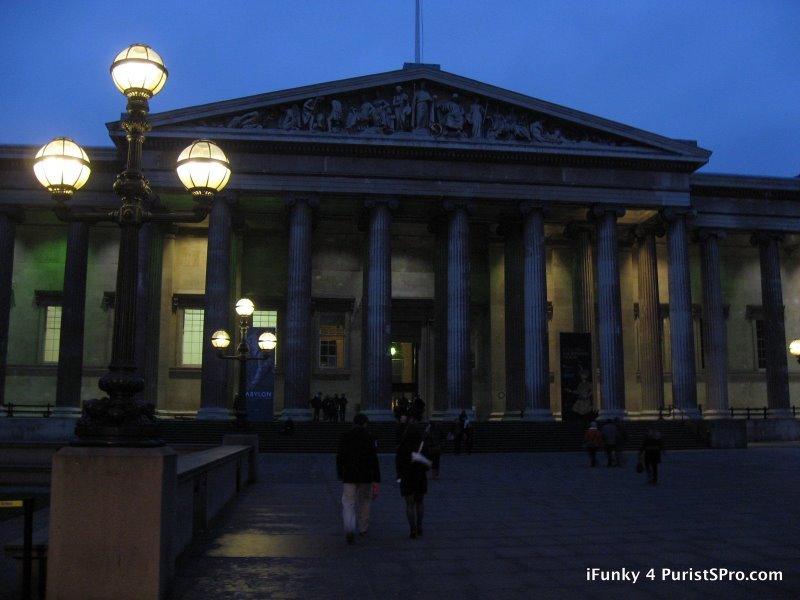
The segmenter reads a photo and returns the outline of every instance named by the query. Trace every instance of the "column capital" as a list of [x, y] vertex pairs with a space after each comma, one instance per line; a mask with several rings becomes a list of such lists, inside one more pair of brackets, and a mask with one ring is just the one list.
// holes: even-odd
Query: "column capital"
[[283, 195], [283, 200], [285, 208], [290, 209], [297, 204], [304, 201], [310, 208], [316, 208], [319, 206], [320, 200], [318, 195], [313, 193], [304, 194], [296, 193], [288, 193]]
[[662, 223], [654, 223], [650, 223], [638, 224], [630, 227], [628, 231], [628, 237], [631, 242], [640, 242], [651, 236], [656, 237], [661, 237], [666, 234]]
[[364, 208], [371, 209], [380, 206], [386, 206], [391, 211], [397, 211], [400, 207], [400, 202], [396, 197], [390, 196], [371, 196], [373, 195], [364, 197], [363, 204]]
[[671, 223], [680, 218], [687, 220], [695, 218], [697, 214], [696, 210], [690, 208], [680, 207], [667, 207], [661, 210], [660, 214], [661, 220], [667, 223]]
[[0, 215], [4, 215], [10, 220], [17, 224], [21, 224], [24, 220], [24, 211], [21, 207], [13, 206], [0, 206]]
[[445, 212], [452, 212], [458, 208], [462, 208], [466, 209], [467, 213], [470, 214], [474, 213], [475, 205], [473, 201], [469, 200], [459, 200], [447, 199], [442, 201], [442, 205]]
[[602, 204], [595, 204], [589, 209], [587, 217], [589, 221], [596, 220], [608, 213], [614, 213], [616, 218], [618, 219], [625, 215], [626, 210], [623, 206], [610, 204], [606, 205]]
[[526, 200], [520, 202], [518, 206], [519, 210], [523, 215], [528, 213], [534, 210], [540, 210], [544, 212], [546, 211], [545, 205], [542, 201], [536, 200]]
[[774, 241], [779, 245], [784, 239], [784, 235], [782, 232], [772, 231], [757, 231], [751, 235], [750, 242], [753, 246], [761, 246]]
[[727, 236], [727, 231], [723, 229], [705, 228], [702, 228], [695, 230], [691, 238], [694, 243], [703, 243], [712, 238], [719, 240], [725, 239]]

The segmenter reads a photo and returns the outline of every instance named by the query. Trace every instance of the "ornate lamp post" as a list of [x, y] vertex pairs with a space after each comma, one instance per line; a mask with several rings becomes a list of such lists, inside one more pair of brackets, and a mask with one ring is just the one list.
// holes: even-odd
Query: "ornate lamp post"
[[789, 351], [791, 355], [795, 357], [800, 364], [800, 339], [796, 339], [789, 343]]
[[231, 339], [226, 330], [217, 330], [212, 336], [211, 343], [217, 350], [217, 355], [220, 359], [239, 360], [239, 375], [237, 396], [234, 401], [235, 427], [242, 430], [249, 428], [247, 419], [246, 396], [247, 387], [246, 372], [246, 361], [265, 360], [269, 358], [277, 343], [277, 336], [271, 332], [265, 332], [260, 335], [258, 341], [258, 347], [267, 353], [250, 355], [250, 348], [246, 338], [254, 309], [254, 305], [252, 301], [246, 298], [242, 298], [235, 304], [235, 309], [240, 318], [240, 338], [236, 354], [225, 354], [223, 350], [230, 345]]
[[111, 75], [117, 87], [127, 98], [127, 116], [122, 122], [128, 144], [126, 167], [117, 177], [113, 187], [120, 199], [120, 207], [106, 214], [73, 210], [67, 203], [88, 179], [90, 172], [89, 158], [79, 146], [67, 138], [57, 138], [41, 148], [34, 159], [34, 172], [41, 184], [50, 192], [56, 203], [54, 211], [61, 220], [91, 222], [112, 221], [120, 226], [120, 239], [111, 363], [107, 374], [100, 379], [99, 386], [108, 396], [85, 402], [75, 432], [79, 439], [73, 445], [92, 446], [158, 446], [164, 444], [157, 437], [153, 404], [139, 403], [134, 396], [144, 388], [144, 380], [136, 372], [134, 352], [139, 230], [144, 222], [200, 222], [207, 216], [215, 193], [223, 189], [229, 180], [231, 171], [226, 156], [214, 143], [207, 140], [196, 141], [181, 153], [176, 167], [181, 181], [197, 202], [192, 211], [166, 212], [150, 212], [153, 193], [142, 171], [142, 148], [145, 135], [151, 128], [147, 119], [150, 98], [161, 90], [167, 78], [167, 71], [161, 58], [153, 49], [143, 44], [135, 44], [118, 53], [111, 66]]

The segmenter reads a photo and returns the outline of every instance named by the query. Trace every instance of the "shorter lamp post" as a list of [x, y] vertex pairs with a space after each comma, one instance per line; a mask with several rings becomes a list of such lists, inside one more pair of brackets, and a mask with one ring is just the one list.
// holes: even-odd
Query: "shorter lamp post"
[[798, 361], [800, 364], [800, 339], [796, 339], [789, 343], [789, 351]]
[[265, 332], [260, 335], [258, 341], [259, 349], [267, 352], [250, 355], [250, 349], [246, 338], [254, 308], [253, 302], [246, 298], [242, 298], [235, 304], [235, 309], [240, 318], [240, 339], [236, 354], [225, 354], [223, 350], [230, 345], [231, 339], [226, 330], [219, 330], [213, 333], [211, 343], [217, 350], [217, 356], [222, 359], [235, 360], [239, 361], [239, 372], [238, 391], [233, 405], [235, 417], [235, 427], [240, 430], [249, 428], [247, 417], [246, 398], [247, 381], [246, 376], [246, 361], [265, 360], [269, 358], [277, 343], [277, 336], [271, 332]]

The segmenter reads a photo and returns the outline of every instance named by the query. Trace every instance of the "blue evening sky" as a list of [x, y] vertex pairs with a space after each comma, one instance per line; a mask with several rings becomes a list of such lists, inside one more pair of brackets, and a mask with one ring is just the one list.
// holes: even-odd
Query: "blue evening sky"
[[[443, 70], [669, 137], [694, 140], [714, 152], [705, 172], [795, 177], [800, 173], [800, 0], [423, 0], [423, 62], [440, 64]], [[394, 70], [414, 60], [414, 0], [183, 0], [0, 0], [0, 70], [5, 78], [0, 93], [0, 144], [42, 144], [59, 135], [70, 136], [84, 146], [110, 145], [104, 123], [117, 119], [126, 104], [109, 77], [108, 68], [116, 53], [131, 43], [144, 42], [161, 53], [171, 74], [164, 90], [150, 102], [153, 113], [310, 84]]]

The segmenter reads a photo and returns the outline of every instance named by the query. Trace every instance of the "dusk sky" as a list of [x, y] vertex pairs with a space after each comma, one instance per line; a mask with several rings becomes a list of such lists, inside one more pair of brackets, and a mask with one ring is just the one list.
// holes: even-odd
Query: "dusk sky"
[[[800, 175], [800, 0], [423, 0], [423, 62], [440, 64], [442, 70], [669, 137], [694, 140], [713, 153], [705, 172], [791, 177]], [[0, 144], [42, 145], [55, 136], [68, 136], [85, 146], [110, 146], [105, 124], [118, 118], [126, 103], [111, 81], [108, 69], [115, 54], [133, 42], [147, 43], [162, 55], [170, 74], [164, 90], [150, 102], [153, 113], [322, 82], [395, 70], [414, 60], [414, 0], [183, 1], [47, 0], [3, 0], [3, 17], [0, 21], [0, 69], [5, 77], [0, 94]]]

